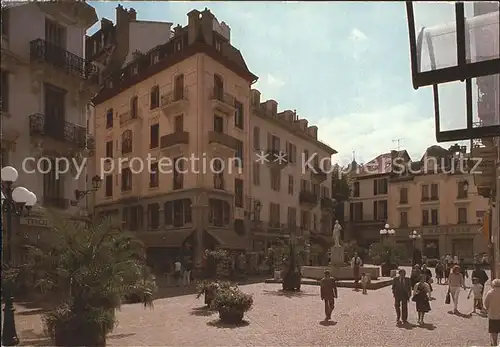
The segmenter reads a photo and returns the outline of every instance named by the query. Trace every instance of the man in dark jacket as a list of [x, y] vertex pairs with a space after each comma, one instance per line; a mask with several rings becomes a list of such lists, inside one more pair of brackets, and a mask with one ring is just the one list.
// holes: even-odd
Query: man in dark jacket
[[395, 303], [395, 308], [397, 316], [397, 324], [400, 324], [402, 318], [403, 323], [407, 324], [408, 314], [408, 302], [411, 296], [412, 288], [410, 283], [410, 279], [405, 276], [406, 274], [405, 270], [401, 269], [399, 272], [399, 276], [393, 279], [392, 288], [392, 292], [394, 297]]
[[332, 312], [334, 308], [334, 299], [338, 297], [337, 288], [336, 282], [334, 278], [330, 277], [330, 272], [327, 270], [325, 270], [323, 279], [321, 279], [320, 286], [321, 299], [324, 301], [325, 309], [325, 320], [330, 320]]
[[477, 278], [479, 283], [483, 286], [482, 293], [484, 292], [485, 283], [489, 280], [487, 273], [481, 268], [479, 264], [476, 264], [475, 268], [472, 273], [471, 276], [471, 278]]

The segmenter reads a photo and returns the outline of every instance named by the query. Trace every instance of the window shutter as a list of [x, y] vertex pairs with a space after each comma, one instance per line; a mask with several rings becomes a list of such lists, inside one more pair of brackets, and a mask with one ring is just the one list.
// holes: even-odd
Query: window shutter
[[377, 205], [378, 201], [373, 201], [373, 214], [374, 220], [378, 220], [378, 207]]
[[272, 147], [272, 137], [271, 133], [268, 132], [267, 137], [267, 149], [271, 149]]
[[377, 195], [377, 185], [378, 181], [376, 180], [374, 180], [373, 183], [373, 194], [376, 195]]

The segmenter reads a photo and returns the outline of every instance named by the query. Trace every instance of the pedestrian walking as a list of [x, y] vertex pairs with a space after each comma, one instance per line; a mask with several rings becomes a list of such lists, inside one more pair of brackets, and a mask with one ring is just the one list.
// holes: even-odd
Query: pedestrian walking
[[338, 296], [337, 287], [335, 278], [331, 278], [329, 270], [325, 270], [323, 279], [321, 279], [320, 284], [320, 290], [321, 298], [324, 302], [325, 314], [325, 320], [330, 320], [334, 308], [335, 300]]
[[415, 285], [414, 289], [414, 293], [412, 299], [416, 304], [416, 308], [418, 315], [418, 324], [424, 324], [424, 318], [425, 314], [431, 310], [429, 299], [430, 292], [430, 288], [426, 280], [426, 276], [422, 275], [419, 282]]
[[174, 279], [177, 287], [178, 286], [180, 285], [181, 277], [182, 265], [178, 258], [175, 262], [174, 265]]
[[412, 289], [419, 281], [421, 276], [421, 269], [419, 264], [417, 264], [413, 266], [412, 271], [410, 275], [410, 281]]
[[367, 285], [368, 285], [370, 281], [370, 277], [365, 273], [362, 273], [361, 276], [361, 280], [362, 292], [363, 294], [367, 294]]
[[491, 340], [491, 346], [498, 346], [498, 335], [500, 332], [500, 279], [494, 279], [491, 284], [492, 288], [487, 292], [484, 300], [484, 304], [486, 308], [488, 316], [488, 322], [490, 336]]
[[461, 288], [465, 289], [465, 285], [464, 278], [462, 274], [458, 265], [455, 265], [452, 270], [449, 276], [449, 292], [451, 296], [454, 305], [454, 309], [453, 311], [455, 314], [458, 313], [458, 308], [459, 296]]
[[467, 299], [470, 299], [471, 294], [473, 294], [473, 309], [472, 313], [476, 313], [476, 308], [481, 311], [483, 311], [483, 287], [479, 282], [478, 278], [473, 277], [472, 280], [473, 283], [468, 294]]
[[362, 265], [362, 261], [357, 252], [355, 252], [353, 257], [351, 260], [351, 266], [353, 270], [353, 273], [355, 288], [354, 290], [359, 290], [360, 270]]
[[485, 270], [481, 268], [480, 264], [477, 264], [472, 272], [471, 277], [473, 278], [477, 278], [480, 285], [481, 284], [483, 286], [483, 290], [481, 294], [485, 293], [484, 292], [485, 285], [489, 278]]
[[440, 259], [436, 265], [435, 269], [437, 284], [442, 284], [443, 282], [445, 267], [442, 261]]
[[428, 269], [426, 264], [423, 264], [422, 267], [421, 271], [425, 278], [426, 283], [429, 285], [430, 290], [429, 294], [429, 298], [432, 299], [432, 293], [433, 289], [432, 285], [433, 281], [432, 276], [432, 272]]
[[401, 318], [403, 323], [407, 323], [408, 317], [408, 302], [411, 296], [412, 288], [411, 289], [410, 279], [406, 275], [406, 271], [402, 269], [399, 272], [399, 276], [393, 279], [392, 287], [392, 291], [395, 303], [394, 304], [397, 317], [397, 322], [398, 326], [401, 322]]

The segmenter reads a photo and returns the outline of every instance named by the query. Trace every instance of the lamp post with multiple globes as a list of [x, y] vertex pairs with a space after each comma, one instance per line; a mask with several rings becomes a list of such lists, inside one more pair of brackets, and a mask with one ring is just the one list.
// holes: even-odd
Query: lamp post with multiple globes
[[390, 226], [389, 224], [385, 224], [384, 228], [379, 231], [381, 242], [395, 235], [395, 230], [390, 228]]
[[[18, 173], [16, 169], [10, 166], [7, 166], [1, 169], [1, 179], [2, 183], [1, 200], [1, 208], [2, 212], [5, 216], [6, 226], [6, 245], [4, 262], [9, 265], [12, 261], [12, 215], [22, 216], [30, 211], [37, 201], [37, 197], [34, 193], [23, 187], [12, 187], [18, 177]], [[13, 300], [13, 292], [12, 283], [3, 289], [3, 296], [5, 301], [4, 312], [4, 319], [2, 331], [2, 346], [16, 346], [19, 342], [15, 324]]]
[[412, 265], [420, 264], [422, 259], [421, 260], [421, 255], [420, 251], [416, 248], [417, 240], [421, 240], [421, 235], [415, 230], [409, 234], [409, 237], [412, 241]]

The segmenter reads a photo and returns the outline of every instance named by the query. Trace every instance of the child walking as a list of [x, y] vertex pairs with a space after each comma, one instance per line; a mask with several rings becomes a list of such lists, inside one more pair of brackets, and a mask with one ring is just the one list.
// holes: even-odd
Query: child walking
[[474, 295], [473, 312], [474, 313], [476, 313], [476, 308], [480, 311], [484, 311], [482, 295], [483, 293], [483, 286], [479, 283], [479, 279], [477, 278], [473, 278], [472, 280], [473, 284], [471, 288], [467, 297], [469, 300], [472, 293]]
[[361, 276], [361, 280], [362, 292], [363, 294], [367, 294], [367, 286], [370, 281], [370, 280], [369, 276], [365, 273], [362, 273]]

